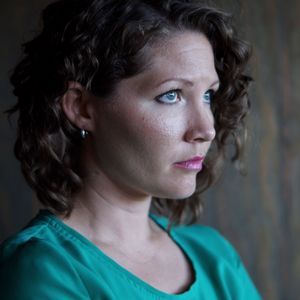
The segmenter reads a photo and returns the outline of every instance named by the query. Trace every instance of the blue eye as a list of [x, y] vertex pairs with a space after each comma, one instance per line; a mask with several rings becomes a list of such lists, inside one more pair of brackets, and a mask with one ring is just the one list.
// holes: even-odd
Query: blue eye
[[169, 91], [156, 97], [157, 100], [164, 103], [169, 104], [173, 104], [177, 102], [179, 98], [179, 90], [173, 90]]
[[204, 102], [210, 104], [212, 102], [213, 98], [213, 97], [215, 93], [213, 90], [209, 90], [205, 92], [204, 97]]

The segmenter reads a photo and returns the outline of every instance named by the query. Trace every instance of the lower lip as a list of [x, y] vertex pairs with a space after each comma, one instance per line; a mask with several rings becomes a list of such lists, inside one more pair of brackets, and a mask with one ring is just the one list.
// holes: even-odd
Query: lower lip
[[199, 171], [202, 170], [203, 165], [203, 161], [201, 160], [202, 161], [198, 160], [200, 161], [188, 161], [180, 163], [175, 163], [175, 166], [183, 169], [191, 170], [195, 170]]

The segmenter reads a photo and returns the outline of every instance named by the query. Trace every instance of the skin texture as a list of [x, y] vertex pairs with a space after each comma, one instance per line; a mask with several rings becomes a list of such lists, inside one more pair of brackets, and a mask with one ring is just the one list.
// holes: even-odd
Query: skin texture
[[[214, 58], [211, 46], [204, 35], [192, 32], [176, 33], [162, 44], [154, 46], [150, 52], [150, 67], [138, 75], [121, 81], [109, 99], [100, 99], [88, 93], [78, 84], [70, 82], [69, 91], [63, 96], [63, 108], [67, 116], [77, 127], [87, 129], [90, 133], [83, 143], [81, 164], [85, 176], [83, 189], [75, 198], [75, 207], [70, 217], [63, 221], [88, 238], [116, 261], [156, 287], [169, 292], [178, 292], [192, 281], [192, 271], [183, 254], [169, 237], [148, 218], [148, 214], [152, 196], [178, 199], [188, 197], [195, 191], [197, 171], [177, 168], [174, 163], [190, 159], [197, 155], [205, 156], [215, 135], [213, 115], [206, 97], [208, 90], [218, 90], [218, 78], [214, 65]], [[166, 96], [158, 96], [171, 90], [180, 90], [173, 104], [165, 104]], [[169, 272], [161, 272], [159, 282], [155, 281], [159, 267], [162, 268], [163, 264], [168, 264]], [[152, 262], [155, 256], [157, 264]], [[170, 269], [173, 261], [174, 269]], [[144, 265], [149, 262], [147, 269]], [[139, 267], [142, 262], [143, 269]]]

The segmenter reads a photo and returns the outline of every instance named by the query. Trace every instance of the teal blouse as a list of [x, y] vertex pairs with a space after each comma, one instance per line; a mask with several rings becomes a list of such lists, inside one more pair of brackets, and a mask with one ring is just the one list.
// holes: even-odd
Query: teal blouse
[[[181, 248], [193, 266], [195, 274], [195, 280], [185, 292], [178, 294], [169, 294], [161, 291], [148, 284], [118, 264], [88, 240], [77, 232], [69, 227], [48, 211], [43, 210], [19, 233], [5, 241], [0, 248], [0, 298], [7, 300], [58, 300], [62, 299], [79, 300], [91, 299], [96, 300], [145, 299], [194, 300], [257, 300], [261, 298], [234, 249], [221, 235], [211, 228], [201, 225], [179, 226], [173, 227], [170, 236]], [[150, 214], [150, 218], [165, 230], [167, 225], [167, 219]]]

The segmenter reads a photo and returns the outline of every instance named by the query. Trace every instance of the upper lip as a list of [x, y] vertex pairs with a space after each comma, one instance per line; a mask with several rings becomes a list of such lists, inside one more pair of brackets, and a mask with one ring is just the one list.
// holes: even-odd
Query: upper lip
[[193, 157], [184, 161], [176, 162], [178, 163], [193, 162], [197, 162], [202, 161], [204, 160], [204, 156], [197, 156]]

